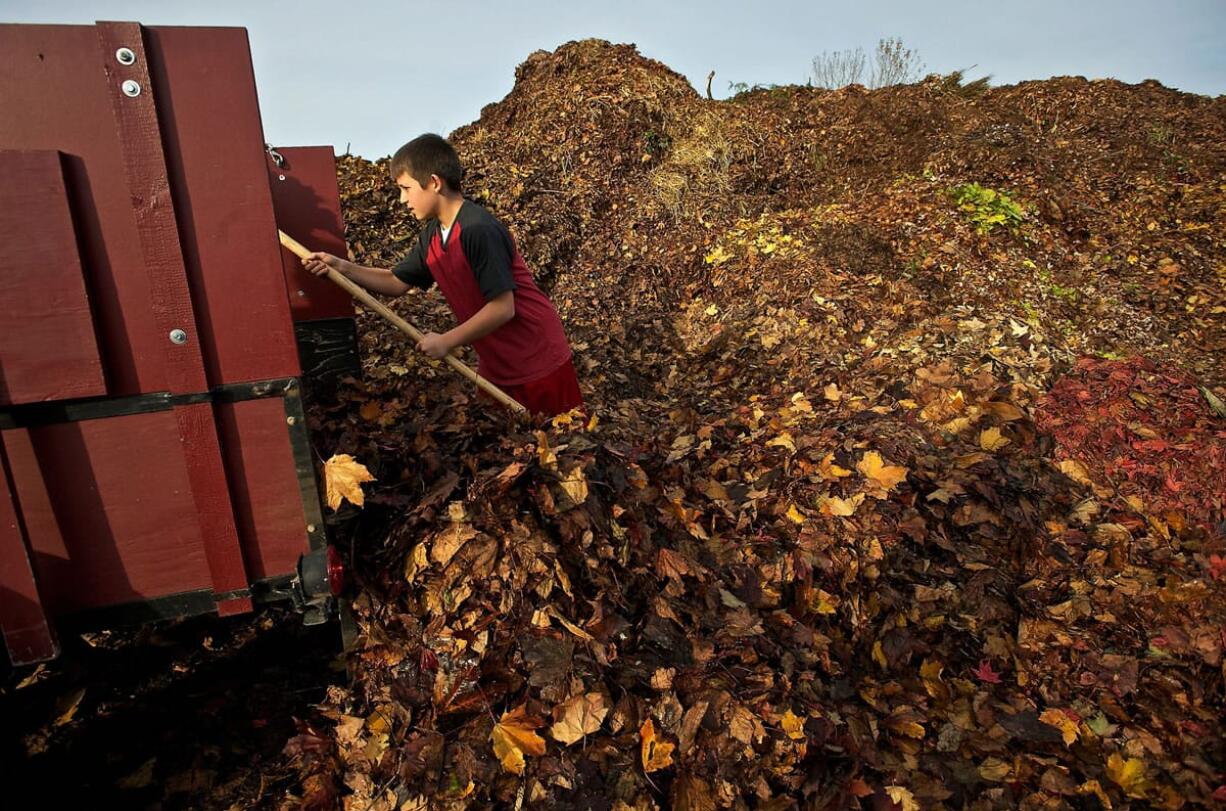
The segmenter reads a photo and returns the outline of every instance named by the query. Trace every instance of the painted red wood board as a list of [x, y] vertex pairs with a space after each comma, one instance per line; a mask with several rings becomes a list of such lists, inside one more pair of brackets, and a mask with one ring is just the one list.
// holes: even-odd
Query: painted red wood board
[[168, 410], [4, 431], [3, 440], [46, 613], [50, 617], [213, 586], [175, 411]]
[[[285, 163], [278, 167], [271, 157], [267, 160], [276, 219], [278, 227], [312, 250], [324, 251], [346, 258], [348, 252], [341, 213], [334, 152], [331, 146], [277, 147]], [[327, 279], [314, 276], [303, 269], [300, 260], [290, 251], [283, 249], [281, 253], [288, 296], [294, 321], [344, 317], [354, 318], [352, 298], [341, 288]]]
[[9, 150], [60, 150], [71, 208], [79, 238], [81, 261], [92, 298], [97, 333], [110, 395], [125, 395], [166, 390], [164, 340], [156, 327], [150, 303], [150, 290], [127, 181], [126, 168], [110, 101], [102, 52], [95, 26], [0, 25], [0, 97], [5, 100], [6, 115], [0, 116], [0, 147]]
[[205, 360], [210, 385], [296, 376], [300, 373], [267, 173], [263, 134], [246, 30], [241, 28], [149, 27], [144, 29], [166, 158], [197, 319], [205, 349]]
[[0, 438], [0, 627], [11, 664], [25, 664], [50, 659], [58, 655], [59, 648], [54, 632], [43, 605], [26, 545], [24, 532], [13, 499], [9, 481], [2, 438]]
[[0, 331], [0, 406], [107, 394], [95, 333], [58, 151], [0, 151], [0, 235]]
[[295, 570], [299, 555], [309, 551], [307, 524], [297, 478], [284, 402], [280, 397], [216, 405], [216, 415], [226, 459], [236, 520], [248, 575], [254, 580]]

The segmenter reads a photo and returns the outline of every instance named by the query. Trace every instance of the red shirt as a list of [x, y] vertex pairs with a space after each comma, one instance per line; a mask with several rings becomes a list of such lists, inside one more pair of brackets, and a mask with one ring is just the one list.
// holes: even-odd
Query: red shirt
[[515, 307], [514, 318], [473, 343], [479, 359], [479, 373], [498, 385], [516, 385], [544, 378], [572, 358], [572, 354], [556, 309], [536, 284], [508, 229], [483, 207], [465, 198], [444, 243], [437, 218], [426, 222], [412, 251], [391, 270], [403, 282], [426, 290], [436, 282], [460, 324], [468, 320], [493, 298], [512, 289]]

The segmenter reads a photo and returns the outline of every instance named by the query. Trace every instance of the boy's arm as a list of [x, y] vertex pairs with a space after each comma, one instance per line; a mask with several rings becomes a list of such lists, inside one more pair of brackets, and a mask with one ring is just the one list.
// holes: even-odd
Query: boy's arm
[[433, 358], [440, 359], [456, 347], [470, 344], [488, 335], [512, 319], [515, 314], [514, 293], [510, 289], [492, 298], [476, 313], [466, 321], [444, 334], [427, 333], [419, 343], [417, 348]]
[[329, 269], [334, 270], [369, 291], [390, 296], [400, 296], [409, 290], [411, 286], [397, 278], [390, 269], [361, 266], [325, 252], [314, 252], [302, 260], [304, 267], [316, 275], [326, 275]]
[[401, 296], [413, 287], [397, 278], [390, 269], [363, 266], [352, 264], [349, 270], [344, 275], [361, 286], [373, 292], [390, 296]]
[[426, 235], [428, 229], [423, 229], [409, 253], [395, 267], [390, 269], [362, 266], [327, 253], [314, 253], [302, 260], [305, 267], [315, 275], [325, 275], [329, 269], [335, 270], [369, 291], [390, 296], [401, 296], [412, 287], [427, 289], [435, 283], [427, 265]]

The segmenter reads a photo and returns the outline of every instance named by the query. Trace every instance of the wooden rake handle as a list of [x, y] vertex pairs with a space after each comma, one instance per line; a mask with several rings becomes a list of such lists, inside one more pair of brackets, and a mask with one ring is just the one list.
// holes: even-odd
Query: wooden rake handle
[[[422, 340], [422, 333], [361, 287], [335, 270], [330, 268], [326, 277], [344, 289], [368, 308], [376, 312], [416, 342]], [[449, 354], [442, 359], [459, 373], [470, 380], [499, 402], [518, 413], [526, 413], [526, 408], [488, 380], [482, 377], [465, 363]], [[279, 242], [302, 260], [312, 253], [301, 244], [279, 229]]]

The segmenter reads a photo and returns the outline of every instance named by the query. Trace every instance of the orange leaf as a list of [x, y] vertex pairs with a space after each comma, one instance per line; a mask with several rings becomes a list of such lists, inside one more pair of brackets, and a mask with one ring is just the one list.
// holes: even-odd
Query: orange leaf
[[672, 758], [671, 754], [674, 748], [674, 744], [658, 739], [651, 718], [645, 721], [640, 730], [641, 740], [641, 755], [644, 771], [648, 773], [663, 769], [672, 765]]
[[886, 464], [880, 454], [875, 451], [867, 451], [855, 468], [883, 490], [889, 491], [906, 479], [907, 469], [901, 466]]

